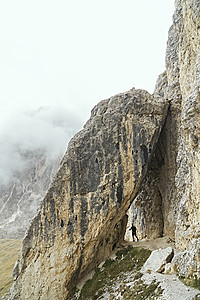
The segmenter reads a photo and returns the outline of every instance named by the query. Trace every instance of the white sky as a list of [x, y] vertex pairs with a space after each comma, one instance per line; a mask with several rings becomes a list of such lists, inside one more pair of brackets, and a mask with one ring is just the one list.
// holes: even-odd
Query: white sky
[[84, 121], [88, 118], [92, 107], [100, 101], [117, 93], [125, 91], [133, 87], [146, 89], [152, 93], [158, 75], [165, 70], [164, 63], [168, 29], [171, 25], [174, 7], [173, 0], [66, 0], [5, 0], [0, 2], [0, 98], [1, 122], [8, 118], [14, 111], [32, 109], [42, 106], [60, 106], [81, 115]]

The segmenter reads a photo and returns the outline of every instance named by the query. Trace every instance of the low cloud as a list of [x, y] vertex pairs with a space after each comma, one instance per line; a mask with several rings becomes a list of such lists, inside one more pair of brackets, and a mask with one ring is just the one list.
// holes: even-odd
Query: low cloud
[[1, 124], [0, 139], [1, 140], [0, 147], [0, 178], [1, 184], [7, 184], [12, 180], [16, 173], [22, 172], [27, 165], [28, 161], [26, 158], [26, 153], [38, 151], [44, 151], [48, 156], [50, 160], [54, 160], [65, 153], [69, 140], [77, 131], [81, 129], [82, 122], [79, 116], [63, 108], [49, 107], [42, 107], [34, 111], [16, 113]]

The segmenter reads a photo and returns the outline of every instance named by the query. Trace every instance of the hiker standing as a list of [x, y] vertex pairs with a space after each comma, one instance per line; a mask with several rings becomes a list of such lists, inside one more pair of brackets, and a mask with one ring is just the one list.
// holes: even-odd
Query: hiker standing
[[131, 228], [128, 230], [132, 230], [132, 235], [133, 241], [134, 243], [134, 236], [137, 240], [138, 242], [139, 240], [136, 233], [136, 227], [132, 224]]

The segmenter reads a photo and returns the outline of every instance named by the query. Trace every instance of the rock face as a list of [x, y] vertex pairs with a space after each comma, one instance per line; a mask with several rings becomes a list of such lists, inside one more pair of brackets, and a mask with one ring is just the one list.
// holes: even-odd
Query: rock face
[[172, 259], [174, 255], [174, 252], [172, 248], [170, 247], [163, 249], [154, 250], [143, 266], [141, 270], [142, 274], [144, 272], [152, 271], [160, 273], [164, 271], [164, 268], [167, 263], [171, 262]]
[[188, 276], [200, 275], [200, 168], [199, 164], [200, 154], [200, 3], [198, 0], [186, 1], [175, 1], [176, 9], [173, 18], [173, 24], [169, 31], [169, 36], [166, 54], [166, 72], [160, 75], [157, 82], [154, 95], [159, 95], [170, 100], [170, 106], [164, 127], [163, 127], [154, 156], [149, 167], [147, 176], [143, 185], [131, 208], [134, 221], [138, 229], [140, 238], [145, 237], [152, 238], [161, 236], [166, 234], [175, 239], [177, 252], [175, 260], [179, 275], [190, 277]]
[[[176, 239], [176, 248], [182, 252], [180, 261], [178, 259], [178, 269], [180, 275], [189, 276], [200, 275], [200, 167], [199, 163], [200, 155], [200, 50], [200, 2], [197, 0], [191, 1], [176, 1], [177, 8], [174, 17], [174, 23], [170, 33], [170, 38], [174, 45], [174, 53], [176, 50], [176, 64], [177, 68], [175, 71], [170, 62], [170, 54], [172, 57], [172, 51], [170, 52], [170, 43], [168, 46], [167, 67], [167, 71], [169, 79], [169, 86], [178, 79], [179, 83], [179, 92], [181, 96], [180, 107], [180, 119], [177, 120], [178, 124], [178, 143], [176, 161], [177, 169], [175, 177], [176, 197], [178, 204], [176, 227], [175, 233]], [[172, 93], [177, 93], [175, 88]]]
[[126, 213], [144, 178], [168, 110], [168, 102], [159, 97], [152, 96], [145, 91], [134, 89], [101, 102], [93, 109], [90, 120], [86, 124], [83, 130], [76, 135], [69, 144], [67, 153], [64, 157], [57, 175], [41, 205], [40, 211], [33, 221], [23, 241], [22, 256], [20, 262], [20, 273], [15, 286], [16, 298], [25, 299], [64, 299], [82, 275], [110, 254], [124, 236], [127, 221]]
[[38, 206], [43, 199], [58, 168], [60, 159], [58, 158], [51, 161], [48, 159], [48, 155], [43, 151], [38, 150], [31, 152], [31, 151], [24, 153], [24, 162], [27, 162], [26, 166], [22, 172], [6, 185], [0, 185], [0, 239], [10, 239], [23, 238], [23, 237], [31, 219], [35, 216]]
[[91, 117], [82, 131], [73, 138], [64, 157], [57, 175], [41, 205], [40, 210], [32, 222], [23, 242], [23, 247], [19, 267], [19, 275], [13, 288], [12, 299], [65, 299], [81, 277], [102, 260], [109, 255], [123, 237], [125, 232], [127, 220], [126, 213], [133, 201], [132, 211], [133, 221], [137, 226], [139, 238], [147, 237], [152, 238], [168, 235], [175, 240], [175, 255], [173, 262], [179, 274], [188, 277], [196, 275], [200, 277], [200, 99], [200, 0], [177, 0], [172, 27], [170, 28], [166, 54], [166, 71], [158, 77], [153, 97], [144, 91], [134, 89], [101, 102], [93, 109]]

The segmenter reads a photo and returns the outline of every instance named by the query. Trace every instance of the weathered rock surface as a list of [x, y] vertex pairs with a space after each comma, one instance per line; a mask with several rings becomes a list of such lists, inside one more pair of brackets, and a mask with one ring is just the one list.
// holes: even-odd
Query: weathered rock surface
[[191, 300], [195, 299], [195, 300], [199, 298], [199, 292], [193, 288], [187, 286], [180, 281], [177, 276], [173, 275], [163, 275], [165, 274], [150, 272], [152, 273], [145, 273], [142, 278], [143, 282], [150, 286], [151, 282], [159, 282], [159, 286], [163, 291], [161, 296], [156, 299], [161, 300]]
[[160, 273], [164, 271], [164, 268], [167, 263], [171, 262], [172, 259], [174, 255], [174, 251], [171, 247], [167, 247], [169, 248], [155, 250], [152, 252], [150, 256], [145, 263], [141, 270], [142, 274], [144, 272], [152, 271]]
[[139, 238], [155, 238], [166, 234], [175, 240], [177, 251], [176, 262], [178, 271], [181, 276], [188, 276], [200, 275], [200, 168], [199, 164], [200, 158], [200, 2], [197, 0], [175, 1], [176, 8], [173, 18], [173, 24], [170, 28], [166, 54], [166, 71], [159, 76], [155, 89], [154, 95], [160, 95], [170, 101], [170, 108], [155, 151], [154, 156], [148, 169], [148, 173], [145, 181], [131, 208], [134, 223], [138, 229]]
[[[177, 8], [174, 17], [174, 23], [173, 27], [178, 38], [177, 45], [178, 58], [176, 59], [178, 68], [177, 73], [177, 77], [179, 78], [180, 92], [182, 96], [181, 105], [180, 123], [179, 123], [177, 156], [176, 160], [177, 168], [175, 179], [175, 183], [177, 190], [177, 196], [178, 206], [176, 228], [175, 234], [176, 236], [176, 248], [182, 252], [181, 258], [178, 262], [178, 266], [179, 274], [189, 276], [200, 275], [200, 168], [199, 164], [200, 154], [200, 95], [199, 97], [200, 80], [200, 2], [196, 0], [190, 1], [176, 1]], [[174, 75], [169, 66], [168, 71], [171, 77], [174, 81]], [[175, 41], [175, 34], [170, 36]], [[183, 261], [186, 261], [183, 267]]]
[[145, 91], [134, 89], [101, 102], [92, 111], [91, 118], [86, 124], [83, 130], [76, 135], [69, 144], [67, 153], [64, 157], [57, 175], [41, 205], [40, 210], [32, 222], [23, 242], [22, 256], [20, 262], [20, 273], [15, 285], [13, 297], [33, 299], [65, 299], [71, 288], [75, 285], [82, 275], [108, 256], [124, 236], [127, 221], [126, 213], [144, 178], [168, 110], [168, 102], [162, 98], [152, 96]]
[[36, 214], [40, 203], [43, 199], [49, 187], [52, 180], [58, 169], [60, 159], [59, 157], [50, 161], [47, 154], [44, 150], [32, 151], [24, 153], [24, 162], [26, 166], [22, 172], [16, 176], [9, 182], [5, 185], [0, 184], [0, 239], [9, 239], [18, 238], [22, 239], [28, 227], [30, 221]]

